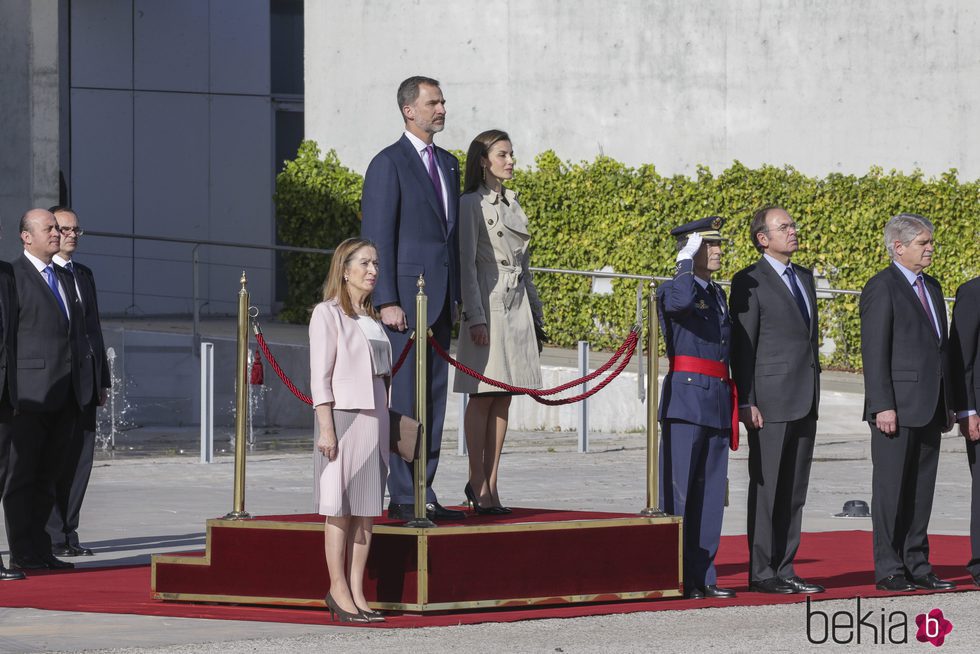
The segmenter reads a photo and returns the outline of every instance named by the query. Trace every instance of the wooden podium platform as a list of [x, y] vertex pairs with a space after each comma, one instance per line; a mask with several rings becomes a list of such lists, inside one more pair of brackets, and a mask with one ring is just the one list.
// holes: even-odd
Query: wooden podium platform
[[[517, 508], [507, 516], [474, 516], [428, 529], [407, 528], [383, 517], [376, 520], [364, 591], [374, 609], [422, 612], [489, 607], [563, 604], [682, 596], [682, 525], [679, 517], [652, 518], [631, 514]], [[323, 517], [313, 514], [256, 517], [239, 521], [220, 519], [207, 520], [207, 551], [174, 555], [154, 555], [152, 562], [152, 596], [160, 600], [268, 605], [322, 606], [330, 585], [324, 558]]]

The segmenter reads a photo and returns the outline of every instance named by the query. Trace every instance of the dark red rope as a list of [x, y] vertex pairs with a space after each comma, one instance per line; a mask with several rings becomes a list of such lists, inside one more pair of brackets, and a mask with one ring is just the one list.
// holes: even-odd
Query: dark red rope
[[[256, 339], [265, 356], [273, 370], [289, 390], [299, 399], [305, 403], [312, 406], [312, 398], [300, 391], [284, 372], [270, 351], [262, 333], [256, 324], [255, 331], [256, 335]], [[392, 372], [392, 376], [397, 373], [402, 364], [403, 364], [415, 341], [415, 336], [413, 332], [398, 360], [393, 367]]]
[[311, 397], [302, 393], [286, 375], [270, 352], [263, 335], [260, 331], [256, 331], [256, 339], [265, 356], [273, 370], [290, 391], [299, 399], [305, 403], [312, 406], [313, 402]]
[[[436, 353], [459, 371], [483, 382], [509, 392], [528, 395], [537, 402], [553, 406], [573, 403], [587, 398], [601, 390], [625, 369], [635, 351], [639, 336], [635, 327], [624, 342], [606, 364], [595, 371], [579, 379], [571, 381], [551, 389], [532, 389], [515, 386], [489, 378], [473, 370], [451, 357], [431, 335], [428, 340]], [[625, 351], [626, 355], [611, 375], [601, 382], [595, 387], [578, 395], [557, 400], [551, 400], [541, 397], [554, 394], [593, 379], [613, 365]]]

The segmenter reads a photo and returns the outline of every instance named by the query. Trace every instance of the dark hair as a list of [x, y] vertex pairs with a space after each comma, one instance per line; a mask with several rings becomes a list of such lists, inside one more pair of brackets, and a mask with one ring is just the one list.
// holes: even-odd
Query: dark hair
[[766, 221], [769, 210], [779, 210], [786, 211], [783, 207], [776, 205], [768, 205], [759, 209], [754, 214], [750, 226], [750, 235], [753, 245], [757, 251], [761, 253], [765, 250], [760, 244], [758, 240], [758, 235], [762, 233], [768, 233], [768, 226]]
[[397, 99], [399, 114], [404, 118], [403, 107], [413, 103], [419, 98], [419, 89], [420, 85], [424, 84], [436, 87], [440, 87], [439, 81], [425, 76], [413, 76], [402, 81], [398, 88], [397, 95]]
[[60, 212], [69, 212], [75, 214], [74, 210], [70, 207], [66, 205], [56, 205], [49, 208], [48, 211], [53, 214]]
[[488, 157], [490, 149], [495, 143], [505, 140], [510, 141], [509, 135], [501, 130], [491, 129], [477, 135], [468, 147], [463, 193], [476, 191], [483, 179], [481, 159]]
[[[375, 244], [369, 240], [357, 238], [348, 238], [339, 244], [335, 249], [323, 286], [323, 301], [335, 299], [345, 314], [351, 317], [355, 316], [356, 312], [350, 296], [345, 287], [344, 274], [345, 270], [350, 263], [355, 253], [364, 247], [370, 247], [377, 251]], [[361, 307], [373, 318], [378, 319], [378, 314], [372, 303], [372, 294], [368, 294], [364, 299]]]

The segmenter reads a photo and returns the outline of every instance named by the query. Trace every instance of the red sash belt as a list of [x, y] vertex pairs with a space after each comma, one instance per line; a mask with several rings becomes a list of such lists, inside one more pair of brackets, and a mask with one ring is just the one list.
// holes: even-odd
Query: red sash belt
[[677, 355], [669, 359], [671, 372], [677, 372], [701, 374], [722, 380], [729, 385], [732, 407], [730, 449], [734, 451], [738, 449], [739, 441], [738, 396], [735, 384], [728, 375], [728, 365], [724, 362], [689, 356]]

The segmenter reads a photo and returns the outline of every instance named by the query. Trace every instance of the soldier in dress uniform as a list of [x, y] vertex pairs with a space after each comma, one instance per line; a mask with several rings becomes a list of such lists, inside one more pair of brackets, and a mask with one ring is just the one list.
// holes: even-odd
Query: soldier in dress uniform
[[658, 306], [670, 367], [663, 384], [659, 417], [662, 429], [662, 444], [660, 478], [664, 511], [684, 518], [684, 579], [686, 596], [690, 598], [731, 598], [736, 592], [718, 586], [714, 560], [720, 540], [725, 497], [729, 448], [738, 448], [737, 404], [729, 374], [729, 359], [732, 325], [724, 292], [710, 278], [721, 266], [721, 218], [712, 216], [679, 226], [670, 232], [679, 241], [675, 276], [657, 290]]

